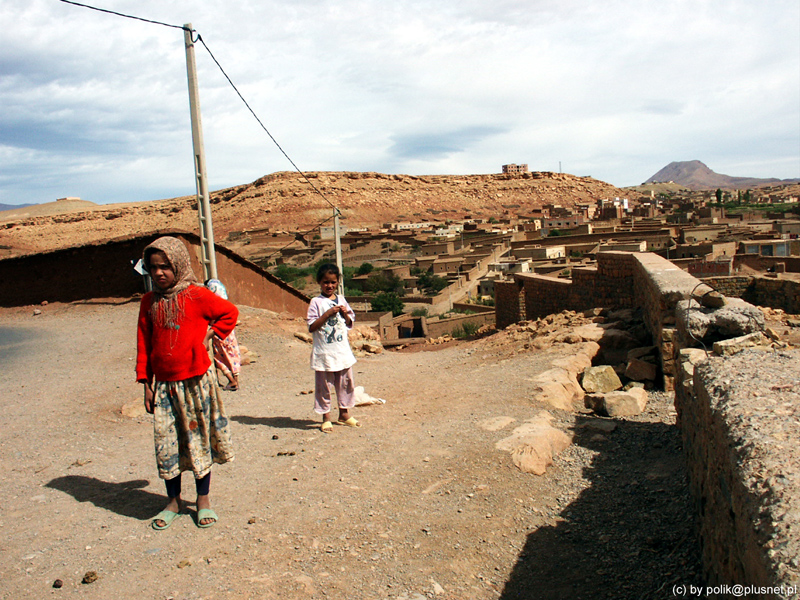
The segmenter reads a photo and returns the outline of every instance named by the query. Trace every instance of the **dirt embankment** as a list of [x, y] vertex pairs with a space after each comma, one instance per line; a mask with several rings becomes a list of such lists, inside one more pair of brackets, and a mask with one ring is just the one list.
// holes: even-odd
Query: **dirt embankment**
[[[462, 218], [467, 215], [486, 218], [504, 215], [526, 215], [546, 204], [572, 206], [576, 203], [593, 203], [599, 199], [625, 195], [624, 191], [597, 180], [556, 173], [532, 173], [520, 175], [414, 176], [348, 172], [307, 173], [308, 181], [296, 173], [277, 173], [263, 177], [253, 183], [213, 192], [211, 198], [216, 240], [224, 240], [229, 232], [268, 228], [292, 231], [309, 229], [332, 216], [331, 207], [316, 189], [341, 210], [345, 224], [351, 227], [373, 225], [396, 221], [442, 221]], [[193, 197], [179, 198], [121, 205], [92, 205], [81, 200], [68, 211], [62, 210], [68, 201], [48, 203], [50, 214], [35, 214], [44, 209], [35, 207], [0, 213], [0, 257], [50, 250], [172, 228], [197, 229], [197, 215]]]

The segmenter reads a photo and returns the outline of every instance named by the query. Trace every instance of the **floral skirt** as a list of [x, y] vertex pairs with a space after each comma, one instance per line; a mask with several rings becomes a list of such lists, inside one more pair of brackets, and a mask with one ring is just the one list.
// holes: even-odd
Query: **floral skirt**
[[202, 478], [210, 472], [212, 464], [230, 462], [234, 457], [230, 433], [230, 424], [225, 412], [213, 367], [203, 375], [180, 381], [156, 382], [154, 390], [154, 433], [156, 458], [160, 478], [172, 479], [184, 471], [192, 471], [196, 479]]

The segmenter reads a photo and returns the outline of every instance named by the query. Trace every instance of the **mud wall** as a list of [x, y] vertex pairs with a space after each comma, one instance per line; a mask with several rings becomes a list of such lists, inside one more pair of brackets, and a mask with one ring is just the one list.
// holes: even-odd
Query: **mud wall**
[[535, 274], [515, 274], [513, 282], [495, 282], [495, 309], [497, 328], [503, 328], [522, 319], [533, 319], [567, 310], [580, 311], [596, 307], [615, 308], [625, 308], [633, 306], [633, 254], [624, 252], [605, 252], [597, 255], [597, 268], [573, 268], [571, 280]]
[[[192, 233], [170, 231], [144, 236], [130, 236], [99, 244], [87, 245], [44, 253], [0, 260], [0, 280], [7, 282], [22, 282], [15, 285], [4, 285], [0, 291], [0, 306], [21, 306], [39, 304], [43, 302], [70, 302], [100, 298], [128, 298], [145, 292], [144, 279], [132, 267], [141, 256], [145, 247], [161, 235], [172, 235], [184, 241], [190, 249], [193, 269], [198, 276], [202, 273], [200, 266], [200, 239]], [[306, 316], [309, 299], [302, 293], [224, 247], [216, 245], [217, 274], [227, 287], [231, 301], [235, 303], [300, 316]]]

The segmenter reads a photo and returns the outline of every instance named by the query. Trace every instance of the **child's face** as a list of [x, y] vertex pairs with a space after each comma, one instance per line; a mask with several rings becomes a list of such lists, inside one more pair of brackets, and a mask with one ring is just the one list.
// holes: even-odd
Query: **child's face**
[[339, 280], [337, 276], [332, 273], [325, 273], [320, 281], [321, 294], [327, 297], [331, 297], [335, 294], [338, 287]]
[[151, 254], [149, 260], [150, 274], [155, 284], [161, 289], [167, 289], [173, 285], [175, 281], [175, 274], [173, 268], [167, 259], [166, 255], [160, 251], [156, 251]]

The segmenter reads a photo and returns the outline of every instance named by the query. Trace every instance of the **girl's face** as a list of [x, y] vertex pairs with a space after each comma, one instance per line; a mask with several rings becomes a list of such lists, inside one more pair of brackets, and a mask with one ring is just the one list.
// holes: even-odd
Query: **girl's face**
[[175, 274], [172, 266], [164, 253], [160, 251], [156, 251], [151, 254], [149, 260], [149, 269], [151, 277], [156, 285], [163, 290], [167, 289], [173, 285], [175, 281]]
[[339, 282], [339, 278], [335, 274], [331, 273], [325, 273], [319, 283], [322, 295], [329, 298], [335, 295]]

